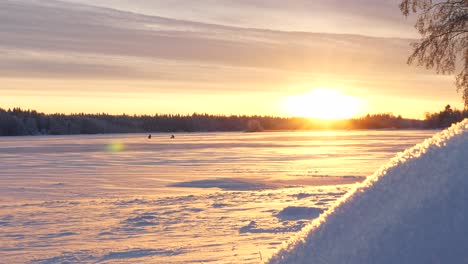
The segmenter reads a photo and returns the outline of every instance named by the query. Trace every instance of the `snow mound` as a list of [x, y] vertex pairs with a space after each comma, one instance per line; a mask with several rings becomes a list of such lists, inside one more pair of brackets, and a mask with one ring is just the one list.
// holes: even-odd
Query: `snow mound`
[[468, 257], [468, 119], [465, 120], [439, 133], [419, 144], [399, 154], [351, 192], [344, 197], [287, 243], [269, 259], [269, 263], [359, 264], [384, 263], [466, 263]]
[[181, 182], [169, 185], [169, 187], [174, 187], [197, 188], [219, 188], [223, 190], [229, 190], [233, 191], [236, 190], [243, 191], [254, 190], [273, 189], [278, 186], [257, 180], [248, 179], [232, 178], [222, 178], [220, 179], [214, 179], [198, 180], [186, 182]]
[[311, 207], [304, 207], [288, 206], [279, 212], [276, 216], [277, 217], [282, 221], [294, 220], [307, 219], [313, 219], [317, 217], [322, 213], [323, 209], [319, 208]]

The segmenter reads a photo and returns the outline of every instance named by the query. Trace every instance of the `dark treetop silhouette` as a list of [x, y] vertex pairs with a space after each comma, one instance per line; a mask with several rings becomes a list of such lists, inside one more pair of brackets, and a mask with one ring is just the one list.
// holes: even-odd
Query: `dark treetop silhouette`
[[186, 132], [236, 131], [258, 132], [264, 130], [303, 130], [326, 129], [382, 129], [389, 128], [396, 129], [419, 128], [442, 128], [468, 117], [468, 110], [460, 111], [447, 106], [444, 111], [432, 114], [427, 113], [425, 121], [404, 118], [390, 114], [380, 114], [368, 115], [364, 117], [345, 120], [321, 121], [305, 118], [288, 118], [265, 116], [240, 116], [234, 115], [228, 116], [203, 114], [181, 115], [143, 115], [139, 116], [99, 114], [73, 114], [69, 115], [59, 114], [45, 114], [30, 110], [23, 110], [19, 108], [4, 110], [0, 108], [0, 136], [31, 135], [48, 135], [115, 133]]

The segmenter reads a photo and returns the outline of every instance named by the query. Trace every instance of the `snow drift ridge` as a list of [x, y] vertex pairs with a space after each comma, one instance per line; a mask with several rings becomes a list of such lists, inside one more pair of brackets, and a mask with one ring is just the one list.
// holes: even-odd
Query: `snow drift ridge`
[[366, 180], [305, 228], [271, 257], [268, 263], [360, 264], [413, 263], [468, 263], [468, 170], [468, 118], [419, 144], [397, 155]]

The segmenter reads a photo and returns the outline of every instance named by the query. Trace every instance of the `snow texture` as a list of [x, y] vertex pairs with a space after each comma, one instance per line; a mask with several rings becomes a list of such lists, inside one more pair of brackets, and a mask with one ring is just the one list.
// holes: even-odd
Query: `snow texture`
[[468, 263], [468, 190], [468, 118], [452, 127], [399, 154], [351, 192], [340, 200], [287, 243], [269, 259], [269, 263], [363, 264], [380, 263]]

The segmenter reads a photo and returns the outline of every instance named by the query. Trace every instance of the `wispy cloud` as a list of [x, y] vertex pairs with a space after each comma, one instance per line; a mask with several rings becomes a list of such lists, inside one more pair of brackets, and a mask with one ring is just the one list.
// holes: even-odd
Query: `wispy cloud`
[[398, 7], [398, 0], [382, 0], [378, 1], [372, 0], [290, 0], [286, 1], [282, 0], [199, 0], [195, 1], [177, 0], [154, 0], [150, 1], [142, 0], [102, 0], [98, 1], [90, 0], [65, 0], [72, 2], [85, 3], [116, 8], [144, 14], [161, 16], [203, 22], [249, 28], [260, 28], [287, 31], [304, 31], [309, 32], [363, 34], [374, 36], [388, 37], [415, 36], [415, 31], [412, 26], [412, 21], [403, 19]]
[[[0, 47], [5, 56], [0, 64], [3, 74], [23, 73], [61, 75], [83, 75], [112, 77], [108, 75], [166, 78], [160, 75], [165, 67], [172, 74], [182, 71], [180, 78], [184, 78], [184, 69], [192, 71], [197, 70], [189, 66], [195, 64], [208, 67], [240, 67], [251, 73], [253, 68], [268, 70], [279, 70], [303, 73], [318, 73], [353, 74], [371, 71], [399, 70], [408, 52], [408, 39], [389, 39], [347, 35], [315, 33], [291, 33], [285, 32], [236, 28], [147, 16], [101, 8], [58, 2], [44, 1], [7, 1], [0, 3], [0, 36], [2, 40]], [[180, 71], [174, 70], [175, 65], [180, 66]], [[199, 71], [206, 70], [201, 66]]]

